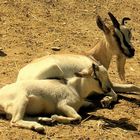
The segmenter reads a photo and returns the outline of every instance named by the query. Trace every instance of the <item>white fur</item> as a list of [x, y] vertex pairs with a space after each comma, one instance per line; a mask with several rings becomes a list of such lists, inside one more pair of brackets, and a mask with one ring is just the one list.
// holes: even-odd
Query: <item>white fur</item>
[[21, 80], [34, 79], [44, 79], [56, 77], [72, 77], [76, 71], [77, 72], [78, 72], [85, 68], [90, 67], [92, 64], [92, 60], [89, 58], [83, 55], [78, 55], [64, 54], [62, 55], [53, 55], [46, 57], [45, 57], [42, 59], [37, 60], [32, 63], [29, 64], [22, 68], [19, 72], [18, 76], [17, 81]]
[[[30, 122], [28, 119], [24, 120], [24, 115], [27, 114], [33, 115], [40, 114], [56, 114], [58, 115], [54, 115], [50, 118], [45, 117], [41, 117], [37, 118], [38, 121], [42, 121], [49, 122], [57, 121], [63, 123], [69, 123], [72, 121], [81, 120], [81, 117], [77, 112], [81, 106], [90, 104], [90, 102], [85, 101], [86, 97], [90, 94], [94, 92], [101, 93], [103, 93], [102, 88], [100, 88], [98, 81], [94, 79], [94, 71], [89, 68], [89, 69], [81, 71], [80, 74], [83, 75], [83, 78], [79, 77], [74, 77], [70, 78], [69, 77], [66, 85], [63, 80], [28, 80], [18, 81], [15, 83], [6, 86], [0, 89], [0, 112], [2, 113], [6, 113], [8, 117], [11, 116], [11, 125], [23, 128], [32, 129], [36, 131], [40, 132], [44, 131], [44, 127], [42, 125], [31, 119]], [[106, 102], [106, 98], [102, 100], [102, 103], [109, 104], [113, 101], [117, 101], [117, 96], [115, 92], [111, 89], [111, 91], [107, 94], [109, 98], [108, 98]], [[106, 71], [102, 66], [99, 66], [99, 69], [95, 70], [96, 72], [97, 78], [102, 79], [103, 75], [107, 72]], [[109, 83], [108, 78], [108, 77], [102, 80], [103, 84]]]

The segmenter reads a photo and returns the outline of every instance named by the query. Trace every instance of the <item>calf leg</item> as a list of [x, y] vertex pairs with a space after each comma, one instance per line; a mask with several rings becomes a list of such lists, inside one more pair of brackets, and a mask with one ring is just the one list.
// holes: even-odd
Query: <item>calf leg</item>
[[111, 91], [106, 94], [107, 96], [104, 97], [101, 101], [102, 106], [105, 107], [109, 107], [110, 105], [113, 101], [117, 101], [117, 97], [119, 97], [117, 95], [113, 90], [112, 88]]
[[83, 105], [81, 105], [85, 107], [94, 106], [94, 105], [92, 102], [88, 101], [84, 100], [86, 101], [83, 101]]
[[68, 105], [67, 105], [65, 101], [63, 101], [57, 104], [59, 105], [57, 106], [59, 111], [60, 112], [67, 116], [68, 117], [63, 116], [53, 115], [52, 118], [53, 120], [61, 123], [69, 123], [73, 121], [81, 121], [81, 116], [77, 113], [75, 109]]
[[36, 122], [32, 121], [16, 120], [18, 121], [14, 122], [11, 122], [11, 125], [16, 127], [29, 129], [34, 130], [40, 133], [44, 133], [45, 128], [40, 124]]
[[43, 117], [39, 117], [38, 120], [42, 122], [49, 123], [51, 122], [52, 124], [53, 122], [66, 123], [64, 124], [70, 123], [74, 121], [80, 121], [81, 120], [81, 116], [70, 106], [65, 104], [62, 105], [61, 103], [58, 108], [60, 112], [67, 116], [67, 117], [59, 115], [52, 115], [51, 118]]
[[83, 102], [82, 106], [88, 108], [92, 109], [93, 108], [95, 107], [95, 104], [89, 101], [85, 101], [87, 100], [83, 101]]
[[25, 120], [27, 121], [23, 120], [23, 119], [25, 112], [28, 101], [28, 98], [26, 97], [21, 97], [20, 95], [20, 100], [18, 97], [16, 101], [15, 100], [15, 105], [13, 105], [11, 115], [12, 113], [12, 116], [11, 125], [14, 126], [22, 128], [30, 129], [34, 130], [38, 132], [44, 132], [44, 127], [40, 124], [34, 121], [29, 121]]
[[38, 120], [39, 122], [43, 122], [47, 124], [52, 124], [53, 122], [57, 122], [66, 124], [70, 123], [74, 121], [80, 121], [81, 120], [80, 116], [79, 118], [75, 117], [77, 118], [70, 117], [66, 117], [61, 115], [55, 115], [57, 114], [53, 115], [52, 114], [51, 118], [45, 117], [39, 117]]
[[54, 121], [52, 118], [46, 117], [39, 117], [37, 118], [38, 122], [43, 123], [45, 123], [47, 125], [51, 125], [55, 122]]

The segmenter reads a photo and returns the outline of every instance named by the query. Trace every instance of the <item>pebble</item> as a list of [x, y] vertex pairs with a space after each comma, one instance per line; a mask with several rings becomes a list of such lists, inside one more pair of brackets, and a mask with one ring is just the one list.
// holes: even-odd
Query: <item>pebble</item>
[[52, 50], [56, 51], [60, 51], [60, 47], [51, 47]]

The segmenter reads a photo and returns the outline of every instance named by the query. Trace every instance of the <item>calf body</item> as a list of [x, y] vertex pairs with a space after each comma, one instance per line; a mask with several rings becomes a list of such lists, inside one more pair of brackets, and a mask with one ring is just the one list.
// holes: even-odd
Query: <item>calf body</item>
[[[99, 80], [101, 80], [103, 75], [106, 73], [101, 65], [98, 70], [91, 68], [93, 69], [85, 69], [75, 75], [79, 76], [81, 77], [74, 77], [67, 79], [67, 84], [63, 82], [63, 80], [27, 80], [19, 81], [15, 83], [6, 86], [0, 89], [0, 103], [0, 112], [2, 113], [6, 113], [8, 117], [10, 116], [12, 117], [11, 122], [12, 126], [22, 127], [24, 128], [33, 129], [37, 131], [44, 131], [44, 127], [40, 124], [34, 121], [23, 120], [25, 114], [33, 115], [42, 114], [57, 114], [59, 115], [54, 115], [50, 118], [44, 117], [40, 117], [36, 119], [39, 121], [43, 121], [48, 122], [57, 121], [63, 123], [69, 123], [76, 120], [80, 121], [81, 117], [77, 112], [81, 106], [90, 104], [90, 102], [85, 101], [86, 97], [90, 95], [90, 94], [94, 92], [102, 94], [104, 92], [101, 87], [105, 85], [110, 89], [108, 93], [105, 94], [109, 96], [108, 101], [107, 101], [109, 105], [112, 101], [117, 101], [117, 96], [113, 90], [107, 85], [105, 84], [109, 83], [108, 78], [107, 78], [103, 80], [100, 86], [98, 80], [95, 80], [94, 77], [99, 78]], [[104, 103], [106, 103], [106, 100], [103, 100]], [[101, 66], [101, 71], [100, 69]]]
[[[79, 96], [76, 92], [71, 91], [67, 86], [56, 80], [35, 80], [31, 81], [24, 81], [11, 84], [4, 87], [0, 90], [0, 98], [4, 100], [0, 100], [0, 107], [1, 113], [6, 113], [8, 117], [10, 116], [12, 117], [11, 121], [11, 125], [23, 128], [32, 129], [39, 132], [44, 131], [44, 127], [40, 124], [32, 120], [28, 121], [28, 118], [26, 121], [23, 119], [25, 114], [33, 115], [44, 114], [59, 114], [63, 113], [65, 115], [70, 117], [70, 118], [62, 117], [64, 118], [62, 122], [66, 121], [75, 120], [73, 119], [76, 115], [76, 118], [81, 119], [81, 118], [77, 113], [76, 111], [78, 110], [82, 103]], [[44, 118], [42, 119], [41, 117], [36, 120], [40, 121], [46, 119], [50, 121], [52, 121], [57, 118], [59, 118], [59, 116], [58, 116], [54, 118], [49, 118]], [[72, 115], [69, 113], [72, 108]], [[61, 108], [62, 105], [62, 110]], [[68, 110], [67, 108], [68, 105]], [[64, 106], [64, 111], [63, 109]]]

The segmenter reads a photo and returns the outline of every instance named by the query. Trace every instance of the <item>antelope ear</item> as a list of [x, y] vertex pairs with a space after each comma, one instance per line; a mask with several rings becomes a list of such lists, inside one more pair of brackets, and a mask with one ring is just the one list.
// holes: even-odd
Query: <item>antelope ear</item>
[[115, 17], [111, 12], [108, 12], [108, 14], [112, 22], [114, 27], [118, 29], [120, 29], [120, 25], [116, 18]]
[[128, 17], [124, 17], [122, 20], [121, 25], [125, 25], [125, 21], [132, 20]]
[[107, 34], [111, 31], [109, 29], [102, 20], [100, 16], [98, 15], [96, 18], [96, 23], [99, 28], [105, 33]]

